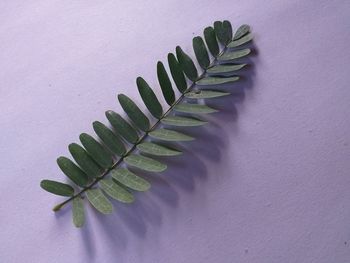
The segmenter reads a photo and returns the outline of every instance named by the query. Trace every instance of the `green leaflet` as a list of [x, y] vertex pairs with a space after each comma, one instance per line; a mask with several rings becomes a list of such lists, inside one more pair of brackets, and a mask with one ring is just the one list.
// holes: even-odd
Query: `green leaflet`
[[197, 85], [205, 86], [206, 85], [217, 85], [234, 82], [240, 79], [238, 78], [240, 77], [206, 77], [202, 79], [201, 79], [196, 82]]
[[74, 198], [72, 202], [72, 217], [74, 225], [79, 228], [83, 226], [85, 222], [85, 217], [83, 201], [81, 197], [79, 196], [75, 198]]
[[57, 163], [60, 168], [66, 176], [76, 184], [81, 187], [84, 187], [88, 182], [88, 178], [86, 174], [77, 166], [69, 159], [63, 156], [62, 156], [57, 159]]
[[105, 125], [98, 121], [94, 121], [96, 122], [93, 122], [93, 128], [96, 133], [103, 142], [108, 148], [110, 150], [115, 154], [119, 156], [121, 156], [124, 154], [126, 150], [124, 145], [120, 139], [108, 128]]
[[134, 198], [132, 194], [128, 191], [122, 187], [120, 186], [110, 178], [106, 178], [108, 179], [103, 179], [99, 181], [99, 184], [103, 191], [108, 195], [114, 199], [124, 203], [132, 203], [134, 200]]
[[226, 40], [225, 44], [229, 43], [232, 39], [232, 27], [231, 23], [227, 20], [224, 20], [222, 24], [223, 29], [226, 39]]
[[229, 95], [230, 93], [218, 91], [204, 90], [199, 90], [195, 91], [189, 92], [185, 94], [185, 97], [193, 99], [204, 99], [215, 98]]
[[236, 32], [233, 38], [233, 40], [236, 40], [242, 37], [248, 33], [249, 33], [250, 29], [250, 26], [248, 25], [243, 24], [245, 25], [241, 25]]
[[180, 65], [176, 58], [174, 54], [170, 53], [168, 55], [168, 64], [174, 81], [179, 91], [182, 93], [187, 89], [187, 85], [185, 77]]
[[168, 105], [172, 105], [174, 103], [175, 99], [175, 94], [173, 90], [171, 82], [166, 71], [162, 62], [158, 61], [157, 66], [157, 75], [160, 86], [164, 97]]
[[222, 56], [218, 57], [218, 61], [221, 62], [229, 61], [240, 58], [247, 56], [252, 51], [248, 48], [240, 50], [239, 50], [223, 54]]
[[195, 55], [200, 66], [204, 69], [205, 69], [209, 66], [210, 62], [208, 53], [205, 45], [203, 39], [199, 36], [193, 38], [193, 47], [195, 54]]
[[242, 37], [241, 38], [231, 42], [228, 46], [228, 48], [232, 48], [240, 46], [249, 42], [253, 39], [253, 35], [250, 33]]
[[92, 178], [99, 176], [103, 171], [98, 165], [83, 148], [79, 145], [75, 143], [71, 143], [68, 147], [71, 154], [76, 162], [89, 177]]
[[113, 169], [110, 173], [113, 179], [117, 181], [121, 184], [126, 186], [131, 189], [137, 191], [147, 191], [150, 187], [151, 186], [149, 182], [142, 178], [129, 171], [128, 169], [124, 168], [119, 168], [117, 169]]
[[82, 133], [79, 137], [81, 142], [87, 151], [94, 160], [102, 167], [106, 169], [107, 169], [113, 165], [113, 160], [111, 154], [103, 148], [103, 146], [99, 143], [91, 136], [85, 133]]
[[214, 24], [214, 29], [217, 37], [219, 41], [222, 45], [224, 45], [229, 41], [228, 37], [226, 33], [226, 30], [224, 29], [223, 24], [221, 21], [215, 21]]
[[196, 104], [184, 103], [180, 103], [182, 104], [177, 104], [174, 108], [175, 111], [187, 113], [198, 114], [205, 114], [217, 112], [218, 111], [214, 109], [207, 106], [207, 105]]
[[217, 65], [212, 67], [207, 70], [207, 73], [213, 75], [217, 75], [229, 73], [240, 70], [241, 69], [247, 65], [248, 64], [243, 64], [231, 65], [226, 64], [222, 65]]
[[92, 205], [94, 207], [100, 212], [104, 214], [111, 214], [113, 211], [113, 207], [111, 203], [103, 193], [100, 189], [96, 188], [92, 189], [90, 189], [86, 191], [86, 194], [87, 198]]
[[176, 55], [180, 65], [185, 74], [190, 80], [194, 82], [197, 78], [198, 77], [198, 73], [193, 61], [192, 60], [181, 48], [182, 47], [178, 46], [176, 48]]
[[144, 142], [142, 143], [137, 145], [137, 150], [138, 148], [141, 152], [146, 153], [157, 156], [173, 156], [180, 155], [183, 153], [177, 150], [171, 149], [167, 147], [155, 143], [149, 142]]
[[128, 155], [128, 156], [124, 158], [125, 163], [126, 163], [131, 166], [147, 171], [152, 172], [162, 172], [166, 170], [167, 169], [167, 165], [163, 164], [162, 163], [151, 158], [139, 155], [131, 154], [133, 155]]
[[162, 116], [163, 112], [162, 106], [161, 105], [155, 94], [148, 84], [142, 77], [138, 77], [136, 81], [139, 93], [140, 93], [141, 97], [147, 108], [154, 117], [158, 119]]
[[180, 132], [175, 131], [166, 129], [158, 129], [149, 133], [149, 137], [150, 136], [153, 138], [165, 141], [174, 142], [181, 142], [188, 141], [192, 141], [195, 139], [192, 137], [187, 135]]
[[215, 30], [211, 27], [206, 27], [204, 31], [204, 35], [205, 41], [211, 54], [215, 57], [219, 54], [219, 48], [218, 43], [216, 37]]
[[45, 190], [51, 193], [62, 196], [73, 196], [74, 194], [74, 190], [70, 185], [62, 183], [56, 181], [48, 180], [42, 180], [40, 184], [41, 187]]
[[115, 130], [116, 130], [117, 134], [121, 135], [125, 140], [131, 143], [136, 143], [138, 139], [138, 137], [137, 133], [134, 128], [117, 113], [116, 112], [110, 110], [105, 113], [107, 118]]
[[198, 119], [190, 117], [174, 116], [170, 116], [163, 118], [161, 121], [163, 124], [175, 126], [201, 126], [208, 123], [206, 121], [202, 121]]
[[123, 94], [118, 94], [118, 99], [122, 107], [128, 116], [140, 130], [144, 131], [148, 131], [149, 127], [150, 127], [150, 123], [147, 117], [146, 116], [139, 108], [130, 98]]

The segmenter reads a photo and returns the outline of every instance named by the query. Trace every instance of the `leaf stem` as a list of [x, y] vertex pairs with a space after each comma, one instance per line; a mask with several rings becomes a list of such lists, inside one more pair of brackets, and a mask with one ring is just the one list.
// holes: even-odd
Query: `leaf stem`
[[[86, 191], [90, 189], [95, 185], [102, 179], [112, 170], [116, 168], [117, 166], [123, 162], [124, 158], [131, 154], [135, 150], [137, 146], [145, 140], [149, 134], [151, 132], [156, 129], [161, 122], [161, 120], [167, 116], [172, 111], [174, 107], [178, 104], [184, 99], [184, 95], [192, 90], [195, 86], [197, 81], [203, 78], [207, 72], [206, 68], [199, 77], [193, 82], [169, 108], [152, 126], [149, 130], [145, 132], [131, 148], [117, 161], [109, 168], [103, 172], [103, 174], [94, 179], [95, 180], [85, 187], [79, 192], [75, 194], [61, 203], [53, 207], [53, 211], [56, 212], [58, 211], [68, 203], [79, 196], [80, 196]], [[226, 52], [228, 43], [223, 49], [214, 59], [208, 67], [209, 68], [216, 64], [217, 58], [221, 56]]]

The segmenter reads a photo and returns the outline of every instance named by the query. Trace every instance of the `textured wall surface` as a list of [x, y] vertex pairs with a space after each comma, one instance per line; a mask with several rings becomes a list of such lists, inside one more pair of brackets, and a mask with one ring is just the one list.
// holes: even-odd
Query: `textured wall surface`
[[[264, 1], [257, 0], [179, 1], [29, 1], [16, 0], [0, 2], [0, 158], [0, 261], [5, 263], [20, 262], [106, 262], [185, 263], [200, 262], [237, 263], [346, 263], [350, 262], [350, 123], [349, 116], [350, 86], [350, 40], [350, 1], [288, 1], [284, 0]], [[62, 200], [41, 190], [38, 185], [42, 178], [61, 179], [65, 178], [54, 162], [59, 155], [68, 155], [67, 144], [78, 141], [79, 132], [92, 132], [91, 122], [95, 120], [106, 122], [104, 111], [108, 109], [121, 110], [116, 100], [116, 93], [126, 93], [140, 103], [134, 79], [141, 75], [160, 92], [156, 79], [156, 61], [165, 59], [167, 53], [180, 44], [190, 54], [192, 38], [217, 19], [229, 19], [235, 27], [248, 22], [253, 29], [257, 51], [252, 60], [251, 77], [235, 85], [243, 91], [229, 98], [212, 102], [221, 112], [209, 117], [212, 123], [199, 131], [188, 130], [198, 135], [198, 141], [181, 146], [188, 153], [168, 162], [170, 169], [163, 174], [147, 176], [154, 183], [150, 191], [137, 196], [137, 202], [130, 206], [117, 205], [115, 214], [105, 217], [99, 215], [89, 206], [87, 224], [83, 230], [72, 227], [70, 210], [66, 209], [57, 214], [50, 211], [51, 207]]]

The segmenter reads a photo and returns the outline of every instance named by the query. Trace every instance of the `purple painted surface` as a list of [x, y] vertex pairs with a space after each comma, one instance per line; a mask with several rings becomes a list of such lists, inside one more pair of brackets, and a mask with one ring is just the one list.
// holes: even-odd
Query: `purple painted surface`
[[[0, 1], [0, 105], [1, 109], [0, 166], [0, 262], [177, 262], [311, 263], [350, 263], [350, 135], [349, 128], [350, 73], [350, 54], [349, 1], [181, 1], [87, 1]], [[233, 97], [218, 105], [225, 111], [209, 118], [212, 123], [201, 131], [198, 141], [186, 146], [190, 151], [178, 159], [169, 161], [170, 170], [161, 175], [152, 176], [153, 186], [150, 192], [136, 196], [138, 201], [130, 207], [117, 205], [116, 214], [106, 217], [100, 216], [90, 207], [86, 227], [79, 231], [72, 226], [69, 208], [55, 215], [49, 209], [62, 199], [46, 193], [38, 187], [42, 178], [64, 179], [54, 161], [58, 155], [68, 155], [67, 144], [78, 140], [79, 132], [92, 132], [91, 121], [105, 120], [104, 111], [108, 109], [120, 110], [115, 97], [116, 93], [126, 93], [140, 103], [134, 80], [140, 74], [160, 91], [156, 84], [155, 64], [157, 60], [165, 60], [166, 54], [179, 44], [191, 53], [191, 38], [216, 19], [228, 19], [236, 26], [246, 22], [252, 26], [259, 54], [252, 59], [255, 66], [253, 79], [245, 82], [245, 92], [233, 107]]]

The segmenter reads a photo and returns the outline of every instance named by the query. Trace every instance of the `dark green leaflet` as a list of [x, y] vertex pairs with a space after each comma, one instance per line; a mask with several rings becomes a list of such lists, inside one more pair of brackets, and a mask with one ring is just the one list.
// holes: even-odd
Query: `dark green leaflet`
[[180, 112], [196, 114], [205, 114], [217, 112], [218, 111], [205, 105], [199, 104], [181, 103], [183, 104], [179, 104], [174, 107], [174, 110]]
[[247, 56], [252, 51], [248, 48], [240, 50], [239, 50], [223, 54], [222, 56], [218, 58], [218, 61], [221, 62], [231, 61], [233, 60]]
[[126, 186], [131, 189], [137, 191], [147, 191], [150, 187], [150, 183], [144, 179], [136, 175], [125, 168], [119, 168], [117, 169], [113, 169], [110, 173], [113, 179], [117, 181], [121, 184]]
[[140, 169], [151, 172], [161, 172], [167, 169], [167, 165], [163, 164], [162, 163], [151, 158], [139, 155], [131, 154], [133, 155], [128, 155], [128, 156], [124, 158], [124, 160], [128, 165], [139, 168]]
[[162, 62], [158, 61], [157, 66], [157, 74], [159, 83], [164, 97], [168, 105], [172, 105], [174, 103], [175, 99], [175, 94], [173, 90], [171, 82], [166, 71]]
[[128, 191], [119, 185], [110, 178], [106, 178], [99, 181], [99, 184], [103, 191], [108, 195], [114, 199], [124, 203], [132, 203], [134, 200], [134, 198], [132, 194]]
[[118, 134], [122, 136], [125, 140], [131, 143], [134, 143], [138, 141], [138, 135], [134, 128], [117, 113], [113, 111], [109, 110], [110, 111], [106, 111], [106, 116], [109, 121]]
[[204, 99], [215, 98], [229, 95], [230, 93], [218, 91], [204, 90], [198, 90], [200, 91], [195, 91], [189, 92], [185, 94], [185, 97], [193, 99]]
[[209, 66], [210, 62], [208, 53], [205, 45], [203, 39], [199, 36], [193, 38], [193, 47], [195, 54], [195, 55], [200, 66], [204, 69], [205, 69]]
[[98, 166], [98, 165], [89, 155], [81, 146], [75, 143], [73, 143], [68, 146], [70, 152], [74, 159], [77, 163], [87, 175], [91, 178], [97, 177], [98, 176], [103, 172], [102, 168]]
[[162, 115], [163, 111], [162, 107], [153, 91], [147, 83], [142, 77], [138, 77], [136, 81], [139, 93], [140, 93], [141, 97], [147, 108], [154, 117], [159, 119]]
[[250, 26], [248, 25], [243, 24], [245, 25], [241, 25], [236, 32], [233, 38], [233, 40], [236, 40], [242, 37], [248, 33], [249, 33], [250, 29]]
[[176, 58], [174, 54], [170, 53], [168, 55], [168, 62], [172, 77], [179, 91], [182, 93], [187, 89], [187, 85], [185, 77], [180, 65]]
[[248, 64], [239, 64], [235, 65], [225, 64], [223, 65], [217, 65], [212, 67], [207, 70], [207, 73], [211, 75], [220, 75], [224, 74], [229, 73], [240, 70], [241, 69], [247, 65]]
[[253, 39], [253, 35], [250, 33], [236, 40], [231, 42], [228, 46], [228, 48], [232, 48], [240, 46], [249, 42]]
[[175, 126], [201, 126], [205, 124], [207, 124], [207, 122], [191, 117], [173, 116], [169, 116], [164, 118], [163, 118], [161, 122], [164, 124]]
[[214, 29], [217, 37], [219, 41], [222, 45], [224, 45], [226, 44], [228, 40], [227, 41], [227, 36], [223, 26], [223, 23], [220, 21], [215, 21], [214, 24]]
[[81, 142], [87, 151], [94, 160], [102, 167], [106, 169], [107, 169], [113, 165], [113, 160], [111, 154], [103, 148], [103, 146], [99, 143], [91, 136], [85, 133], [82, 133], [79, 138]]
[[150, 123], [147, 117], [146, 116], [139, 108], [130, 98], [123, 94], [118, 94], [118, 99], [122, 107], [128, 116], [135, 124], [140, 130], [144, 131], [148, 131], [149, 127], [150, 127]]
[[206, 27], [204, 31], [204, 35], [205, 41], [211, 54], [215, 57], [219, 54], [219, 48], [214, 29], [211, 27]]
[[204, 86], [207, 85], [217, 85], [234, 82], [240, 79], [238, 78], [240, 77], [208, 77], [201, 79], [195, 83], [198, 85]]
[[182, 47], [178, 46], [176, 48], [176, 55], [181, 67], [186, 75], [191, 81], [195, 81], [197, 78], [198, 77], [198, 73], [193, 61], [192, 60], [181, 48]]
[[119, 156], [122, 156], [125, 152], [126, 150], [124, 145], [120, 139], [108, 128], [103, 124], [101, 122], [95, 121], [93, 124], [93, 128], [96, 133], [106, 146], [115, 154]]
[[113, 207], [111, 203], [103, 193], [100, 189], [96, 188], [92, 189], [90, 189], [86, 191], [86, 194], [87, 198], [92, 205], [100, 212], [104, 214], [109, 214], [113, 212]]
[[72, 202], [72, 216], [74, 225], [79, 228], [83, 226], [85, 222], [85, 217], [83, 201], [81, 197], [80, 196], [75, 198], [74, 198]]
[[226, 20], [224, 20], [222, 24], [223, 30], [226, 37], [226, 41], [225, 44], [229, 43], [232, 39], [232, 26], [230, 22]]
[[40, 184], [41, 187], [45, 190], [51, 193], [62, 196], [73, 196], [74, 192], [74, 190], [70, 185], [62, 183], [56, 181], [48, 180], [42, 180]]
[[142, 143], [137, 145], [137, 149], [144, 153], [146, 153], [157, 156], [174, 156], [182, 154], [182, 152], [154, 143], [150, 142], [144, 142]]
[[184, 141], [190, 141], [194, 140], [194, 138], [185, 134], [175, 131], [167, 129], [158, 129], [149, 133], [150, 137], [166, 141], [175, 141], [179, 142]]
[[63, 156], [62, 156], [57, 159], [57, 163], [60, 168], [66, 176], [76, 184], [81, 187], [84, 187], [88, 182], [88, 178], [86, 174], [77, 166], [69, 159]]

